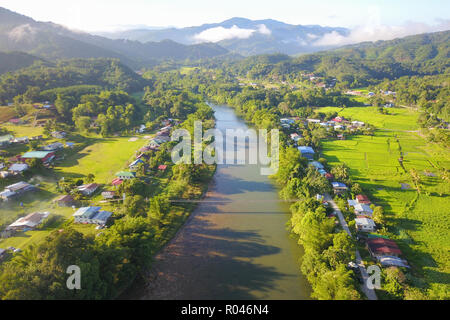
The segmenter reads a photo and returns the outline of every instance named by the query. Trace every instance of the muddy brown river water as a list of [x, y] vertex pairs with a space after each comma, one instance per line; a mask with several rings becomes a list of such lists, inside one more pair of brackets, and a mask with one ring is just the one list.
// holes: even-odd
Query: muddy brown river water
[[[133, 290], [125, 296], [132, 299], [222, 299], [227, 300], [250, 299], [310, 299], [311, 288], [300, 271], [298, 262], [302, 255], [302, 250], [290, 236], [286, 228], [286, 224], [289, 218], [289, 204], [279, 201], [278, 190], [267, 177], [261, 175], [259, 165], [224, 165], [217, 165], [217, 170], [205, 197], [175, 238], [157, 255], [148, 279], [149, 284]], [[225, 106], [211, 105], [215, 111], [216, 127], [224, 132], [227, 128], [247, 130], [246, 124], [236, 116], [232, 108]]]

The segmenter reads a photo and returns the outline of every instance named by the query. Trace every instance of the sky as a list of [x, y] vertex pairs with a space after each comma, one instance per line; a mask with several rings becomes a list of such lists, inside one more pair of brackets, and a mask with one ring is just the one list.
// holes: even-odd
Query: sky
[[0, 6], [31, 17], [36, 20], [43, 21], [50, 21], [61, 24], [73, 29], [87, 31], [114, 31], [127, 28], [147, 26], [173, 26], [178, 27], [195, 26], [207, 23], [219, 22], [234, 17], [242, 17], [252, 19], [265, 19], [269, 18], [292, 24], [316, 24], [324, 26], [338, 26], [352, 28], [360, 28], [368, 25], [391, 29], [398, 27], [407, 28], [411, 25], [422, 28], [448, 24], [450, 20], [450, 1], [446, 0], [338, 0], [322, 0], [318, 1], [304, 0], [226, 0], [219, 1], [205, 0], [73, 0], [0, 0]]

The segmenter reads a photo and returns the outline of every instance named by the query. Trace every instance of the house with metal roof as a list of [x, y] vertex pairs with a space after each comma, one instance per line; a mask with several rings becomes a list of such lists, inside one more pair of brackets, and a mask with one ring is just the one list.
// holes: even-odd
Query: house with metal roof
[[2, 146], [6, 146], [10, 144], [12, 143], [10, 142], [12, 142], [14, 138], [11, 134], [6, 134], [8, 135], [4, 135], [0, 136], [0, 147]]
[[367, 240], [367, 246], [370, 253], [373, 257], [378, 258], [382, 257], [383, 256], [393, 256], [397, 257], [401, 255], [402, 253], [395, 241], [389, 239], [379, 238], [371, 238]]
[[100, 211], [101, 207], [82, 207], [77, 210], [73, 215], [74, 218], [76, 223], [90, 223], [90, 218]]
[[315, 167], [315, 168], [319, 170], [320, 169], [324, 169], [324, 167], [320, 162], [316, 161], [313, 161], [308, 164], [311, 165]]
[[137, 168], [139, 164], [143, 164], [146, 163], [142, 160], [138, 159], [134, 161], [129, 165], [129, 167], [130, 169]]
[[64, 144], [60, 143], [61, 142], [57, 142], [50, 144], [43, 147], [42, 148], [43, 150], [48, 151], [56, 151], [64, 148]]
[[362, 204], [358, 203], [354, 206], [354, 211], [356, 215], [370, 216], [371, 217], [373, 213], [373, 211], [370, 207], [370, 206], [366, 204]]
[[95, 183], [89, 183], [91, 184], [87, 184], [79, 186], [76, 188], [85, 196], [89, 196], [91, 195], [98, 189], [99, 185]]
[[54, 152], [48, 151], [29, 151], [31, 152], [27, 152], [20, 157], [22, 159], [20, 160], [35, 159], [40, 159], [43, 163], [47, 163], [51, 162], [54, 158], [55, 156]]
[[131, 179], [136, 178], [136, 173], [134, 172], [120, 171], [115, 174], [116, 176], [117, 177], [122, 180], [127, 180]]
[[313, 159], [315, 152], [312, 147], [306, 146], [299, 146], [298, 149], [303, 157], [307, 158], [308, 159]]
[[102, 207], [83, 207], [73, 214], [76, 223], [93, 224], [104, 225], [111, 216], [113, 212], [104, 211], [100, 211]]
[[15, 174], [19, 174], [24, 172], [25, 171], [29, 169], [29, 166], [27, 164], [21, 163], [16, 163], [12, 165], [11, 165], [8, 170], [9, 171]]
[[332, 182], [332, 186], [335, 194], [339, 194], [344, 193], [348, 190], [348, 188], [344, 183], [338, 182]]
[[367, 232], [371, 232], [375, 231], [376, 227], [376, 226], [375, 222], [371, 219], [367, 218], [356, 218], [355, 220], [355, 224], [357, 231]]
[[33, 229], [35, 228], [42, 223], [43, 220], [47, 218], [50, 214], [49, 212], [45, 212], [41, 213], [40, 212], [36, 212], [28, 215], [24, 217], [20, 218], [6, 228], [9, 230], [13, 230], [17, 231], [22, 230]]

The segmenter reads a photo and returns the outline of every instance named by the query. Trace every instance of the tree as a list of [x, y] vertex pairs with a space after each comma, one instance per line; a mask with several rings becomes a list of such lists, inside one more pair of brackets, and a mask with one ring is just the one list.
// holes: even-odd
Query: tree
[[71, 119], [70, 115], [71, 107], [69, 102], [68, 99], [60, 94], [59, 95], [58, 93], [57, 98], [55, 101], [55, 107], [57, 111], [59, 116], [64, 120], [66, 121]]
[[86, 182], [88, 183], [92, 183], [94, 181], [95, 177], [95, 175], [91, 173], [89, 173], [86, 178]]
[[362, 193], [362, 189], [360, 185], [361, 184], [355, 183], [354, 183], [351, 188], [351, 192], [356, 195]]
[[379, 206], [376, 206], [373, 210], [372, 217], [374, 221], [378, 224], [382, 225], [385, 224], [384, 210], [383, 207]]
[[134, 195], [136, 196], [131, 196], [126, 198], [124, 202], [124, 207], [126, 214], [131, 215], [129, 216], [135, 217], [140, 216], [145, 217], [146, 215], [145, 209], [146, 205], [144, 198], [140, 195]]
[[88, 131], [89, 127], [90, 127], [91, 121], [90, 117], [86, 116], [80, 116], [75, 119], [75, 125], [78, 130], [82, 132], [84, 132]]

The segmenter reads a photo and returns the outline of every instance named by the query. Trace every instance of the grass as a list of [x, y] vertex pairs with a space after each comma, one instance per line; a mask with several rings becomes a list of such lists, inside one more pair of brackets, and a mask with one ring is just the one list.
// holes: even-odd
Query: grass
[[[450, 184], [443, 181], [439, 176], [439, 168], [450, 168], [450, 150], [428, 143], [416, 133], [405, 131], [416, 129], [415, 116], [405, 109], [395, 109], [395, 114], [387, 116], [378, 113], [370, 108], [349, 108], [338, 114], [377, 125], [393, 131], [377, 130], [374, 136], [355, 136], [343, 141], [323, 141], [323, 154], [332, 166], [342, 161], [349, 166], [352, 179], [362, 185], [363, 189], [376, 204], [384, 207], [388, 220], [388, 226], [403, 252], [412, 267], [412, 274], [417, 277], [413, 284], [418, 287], [432, 288], [436, 291], [445, 292], [444, 296], [449, 294], [450, 272], [450, 222], [448, 204], [448, 198], [450, 194]], [[404, 166], [408, 172], [413, 167], [421, 174], [423, 192], [419, 194], [415, 189], [402, 190], [401, 182], [414, 186], [409, 174], [402, 169], [398, 161], [400, 148], [404, 154]], [[424, 170], [434, 173], [436, 177], [424, 176]]]
[[91, 173], [95, 175], [95, 182], [101, 184], [109, 184], [114, 177], [115, 173], [126, 168], [135, 152], [145, 145], [147, 141], [141, 138], [136, 141], [129, 141], [130, 137], [115, 137], [113, 138], [96, 138], [94, 143], [88, 146], [82, 150], [69, 156], [63, 161], [57, 164], [55, 171], [58, 175], [70, 178], [83, 178]]
[[339, 115], [351, 119], [365, 122], [375, 126], [380, 129], [395, 130], [400, 131], [404, 130], [409, 131], [418, 129], [417, 121], [419, 113], [405, 108], [388, 108], [389, 115], [380, 114], [375, 107], [355, 107], [347, 108], [341, 111], [342, 108], [336, 107], [325, 107], [316, 109], [316, 110], [324, 113], [339, 112]]
[[34, 136], [44, 135], [43, 134], [43, 127], [35, 127], [31, 125], [17, 125], [3, 124], [2, 127], [3, 128], [7, 129], [14, 137], [24, 137], [26, 136], [30, 138]]

